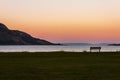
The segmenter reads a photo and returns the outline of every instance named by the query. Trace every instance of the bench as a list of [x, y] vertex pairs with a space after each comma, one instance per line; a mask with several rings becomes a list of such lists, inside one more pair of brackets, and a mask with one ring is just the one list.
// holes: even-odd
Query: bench
[[90, 52], [94, 51], [92, 50], [96, 51], [96, 49], [99, 53], [101, 51], [101, 47], [90, 47]]

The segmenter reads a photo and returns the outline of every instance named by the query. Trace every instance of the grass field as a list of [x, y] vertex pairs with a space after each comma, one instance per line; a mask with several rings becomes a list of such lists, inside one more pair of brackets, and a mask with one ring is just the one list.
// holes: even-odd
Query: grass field
[[0, 80], [120, 80], [120, 53], [118, 52], [114, 53], [110, 52], [106, 53], [84, 53], [66, 52], [57, 52], [39, 53], [27, 53], [23, 52], [25, 53], [0, 53]]

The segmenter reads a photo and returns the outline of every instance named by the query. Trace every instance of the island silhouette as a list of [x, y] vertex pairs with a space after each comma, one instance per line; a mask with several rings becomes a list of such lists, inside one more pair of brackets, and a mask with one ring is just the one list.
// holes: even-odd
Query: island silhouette
[[10, 30], [7, 26], [2, 23], [0, 23], [0, 45], [57, 45], [46, 40], [41, 39], [33, 37], [30, 35], [28, 33], [17, 30]]

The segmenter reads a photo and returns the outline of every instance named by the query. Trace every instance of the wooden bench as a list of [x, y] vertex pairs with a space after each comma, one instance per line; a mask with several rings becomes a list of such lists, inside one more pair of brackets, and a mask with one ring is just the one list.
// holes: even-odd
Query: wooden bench
[[94, 49], [95, 52], [97, 49], [99, 53], [101, 51], [101, 47], [90, 47], [90, 51], [91, 53]]

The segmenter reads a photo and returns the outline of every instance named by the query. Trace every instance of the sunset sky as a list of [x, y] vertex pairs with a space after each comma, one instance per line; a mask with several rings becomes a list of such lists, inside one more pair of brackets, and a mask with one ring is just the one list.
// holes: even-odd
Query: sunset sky
[[40, 39], [45, 39], [52, 42], [60, 42], [58, 43], [67, 42], [80, 42], [99, 43], [106, 43], [104, 42], [111, 43], [109, 42], [116, 43], [120, 43], [120, 0], [0, 0], [0, 22], [6, 24], [11, 29], [16, 29], [27, 32], [28, 33], [35, 37], [42, 38]]

